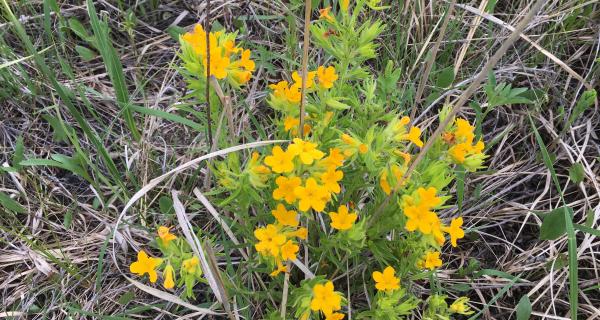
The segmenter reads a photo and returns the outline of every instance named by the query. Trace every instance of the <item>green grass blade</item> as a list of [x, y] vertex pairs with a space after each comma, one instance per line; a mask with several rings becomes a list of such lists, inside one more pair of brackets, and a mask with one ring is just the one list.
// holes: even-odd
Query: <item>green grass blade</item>
[[[569, 296], [571, 319], [577, 320], [578, 300], [578, 273], [577, 246], [574, 228], [571, 216], [569, 216], [569, 210], [564, 210], [568, 244], [569, 266]], [[528, 114], [529, 119], [537, 141], [541, 151], [544, 163], [550, 172], [554, 184], [558, 192], [560, 198], [564, 205], [567, 206], [563, 196], [563, 192], [561, 187], [549, 153], [536, 127], [530, 114]]]
[[123, 68], [115, 49], [110, 42], [108, 27], [105, 22], [99, 20], [93, 1], [88, 0], [87, 5], [88, 13], [95, 38], [95, 42], [99, 50], [114, 88], [118, 105], [122, 108], [126, 123], [130, 130], [135, 140], [139, 141], [141, 136], [138, 130], [132, 115], [129, 104], [129, 96], [125, 80], [125, 76], [123, 72]]

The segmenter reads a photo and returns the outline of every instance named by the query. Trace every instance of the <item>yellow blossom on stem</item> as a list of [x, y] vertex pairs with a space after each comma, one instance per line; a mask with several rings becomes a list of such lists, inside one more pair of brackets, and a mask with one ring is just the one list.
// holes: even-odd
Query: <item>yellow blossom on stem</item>
[[340, 320], [344, 319], [345, 315], [341, 313], [334, 312], [334, 313], [329, 314], [325, 314], [325, 320]]
[[302, 181], [299, 177], [292, 176], [288, 177], [282, 176], [276, 177], [275, 183], [277, 184], [278, 188], [274, 190], [272, 195], [275, 200], [279, 200], [284, 199], [289, 205], [296, 201], [297, 198], [294, 192], [295, 188], [301, 185]]
[[173, 234], [170, 233], [170, 228], [169, 228], [165, 226], [160, 226], [157, 231], [158, 235], [162, 242], [164, 246], [168, 246], [169, 242], [176, 239], [177, 237]]
[[297, 218], [297, 212], [292, 210], [288, 211], [283, 204], [278, 204], [276, 210], [272, 210], [272, 214], [276, 219], [278, 223], [284, 226], [290, 226], [294, 227], [298, 226], [299, 222]]
[[459, 218], [452, 219], [451, 223], [449, 227], [443, 227], [442, 230], [446, 232], [450, 235], [451, 239], [451, 242], [453, 247], [457, 247], [457, 240], [463, 238], [465, 234], [462, 228], [461, 227], [463, 223], [463, 221], [462, 217], [457, 217]]
[[164, 282], [163, 284], [164, 288], [168, 289], [172, 289], [175, 285], [174, 280], [174, 270], [171, 264], [168, 264], [165, 268], [163, 272], [164, 278]]
[[324, 284], [316, 284], [313, 288], [313, 297], [311, 301], [310, 306], [311, 310], [316, 311], [322, 311], [325, 315], [332, 314], [333, 312], [341, 309], [341, 297], [338, 293], [334, 291], [334, 287], [332, 281], [328, 281]]
[[296, 255], [299, 250], [299, 246], [290, 240], [288, 240], [281, 248], [281, 255], [284, 260], [294, 260], [296, 259]]
[[372, 276], [376, 283], [376, 288], [380, 291], [392, 291], [400, 288], [400, 279], [395, 276], [395, 272], [394, 267], [388, 266], [381, 272], [377, 271], [373, 272]]
[[255, 245], [256, 250], [263, 255], [271, 255], [277, 257], [280, 251], [280, 247], [285, 243], [286, 239], [285, 235], [281, 234], [276, 226], [272, 224], [270, 224], [265, 227], [261, 228], [257, 228], [254, 232], [255, 237], [260, 241]]
[[331, 7], [329, 5], [329, 7], [321, 9], [319, 9], [319, 19], [324, 19], [326, 20], [333, 21], [334, 19], [330, 14]]
[[431, 234], [432, 230], [432, 225], [438, 218], [436, 214], [422, 206], [407, 206], [403, 208], [403, 210], [405, 215], [408, 219], [405, 226], [406, 229], [411, 232], [417, 230], [417, 229], [424, 234]]
[[358, 217], [356, 213], [349, 213], [348, 207], [346, 205], [342, 205], [338, 207], [338, 212], [330, 212], [329, 215], [332, 221], [331, 223], [331, 227], [337, 230], [342, 230], [340, 231], [351, 229]]
[[[306, 89], [310, 89], [314, 84], [314, 80], [316, 75], [316, 71], [309, 71], [311, 72], [307, 72], [306, 87]], [[292, 74], [292, 78], [295, 84], [296, 84], [301, 86], [302, 82], [302, 76], [296, 71], [295, 70]]]
[[348, 9], [350, 0], [340, 0], [340, 7], [342, 11], [347, 11]]
[[285, 173], [293, 171], [294, 167], [293, 161], [294, 155], [287, 151], [284, 152], [280, 146], [275, 146], [272, 151], [272, 155], [265, 157], [265, 164], [270, 167], [276, 173]]
[[277, 263], [277, 269], [274, 270], [270, 275], [270, 276], [274, 277], [278, 275], [283, 272], [288, 272], [287, 268], [278, 258]]
[[411, 127], [408, 133], [402, 135], [401, 139], [403, 140], [407, 140], [411, 142], [419, 147], [423, 147], [423, 141], [420, 139], [421, 131], [418, 127]]
[[295, 156], [299, 156], [300, 160], [306, 165], [310, 165], [316, 160], [321, 159], [324, 155], [324, 153], [316, 148], [318, 144], [307, 141], [305, 141], [299, 138], [294, 138], [293, 143], [288, 147], [287, 152], [288, 152]]
[[149, 277], [150, 282], [155, 283], [157, 279], [157, 273], [155, 269], [162, 263], [162, 259], [149, 257], [144, 250], [138, 251], [137, 261], [131, 263], [130, 267], [130, 271], [135, 274], [142, 276], [147, 273]]
[[296, 230], [291, 232], [287, 232], [287, 236], [292, 237], [296, 237], [302, 240], [306, 240], [308, 233], [308, 229], [304, 227], [301, 227]]
[[199, 267], [199, 262], [200, 264], [198, 257], [194, 256], [193, 257], [186, 259], [182, 262], [182, 266], [184, 271], [190, 274], [195, 274]]
[[329, 169], [329, 170], [321, 174], [321, 181], [326, 189], [330, 192], [334, 193], [338, 193], [341, 191], [341, 187], [338, 183], [343, 177], [343, 172], [338, 170], [337, 172], [335, 169]]
[[438, 267], [442, 267], [442, 261], [440, 258], [440, 252], [436, 251], [432, 252], [428, 252], [425, 257], [423, 261], [423, 266], [428, 269], [433, 270]]
[[333, 87], [333, 83], [338, 79], [338, 76], [334, 67], [330, 66], [326, 68], [323, 66], [319, 66], [317, 70], [317, 75], [319, 83], [322, 87], [328, 89]]
[[331, 148], [330, 147], [328, 156], [323, 159], [322, 162], [326, 168], [331, 169], [335, 169], [338, 167], [342, 166], [345, 158], [344, 156], [338, 148]]
[[453, 313], [455, 313], [465, 315], [469, 315], [473, 313], [474, 313], [467, 304], [469, 302], [469, 298], [465, 297], [461, 297], [456, 300], [450, 305], [449, 310]]
[[320, 212], [323, 211], [327, 202], [330, 198], [330, 194], [325, 187], [318, 184], [315, 179], [311, 177], [307, 179], [305, 186], [299, 186], [295, 188], [294, 192], [296, 196], [299, 200], [299, 209], [302, 211], [306, 211], [312, 208], [316, 211]]

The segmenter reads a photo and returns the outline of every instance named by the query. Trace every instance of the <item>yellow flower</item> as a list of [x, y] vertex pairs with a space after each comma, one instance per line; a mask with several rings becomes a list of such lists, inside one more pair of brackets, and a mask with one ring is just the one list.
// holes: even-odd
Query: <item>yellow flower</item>
[[408, 133], [403, 135], [402, 135], [401, 139], [403, 140], [407, 140], [413, 143], [419, 147], [423, 147], [423, 141], [420, 139], [421, 131], [418, 127], [411, 127]]
[[142, 250], [138, 252], [137, 261], [131, 263], [130, 267], [130, 271], [135, 274], [142, 276], [147, 273], [149, 276], [150, 282], [155, 283], [157, 279], [157, 273], [155, 269], [162, 263], [162, 259], [149, 257], [145, 252]]
[[285, 235], [281, 234], [278, 229], [275, 225], [270, 224], [265, 227], [261, 228], [257, 228], [254, 232], [255, 237], [260, 241], [255, 245], [256, 250], [263, 255], [271, 255], [277, 257], [280, 251], [280, 247], [285, 243], [286, 239]]
[[289, 85], [287, 81], [281, 81], [276, 84], [270, 84], [269, 87], [273, 90], [273, 94], [275, 97], [282, 98], [287, 98], [286, 96], [286, 92], [288, 89], [288, 85]]
[[182, 262], [182, 266], [184, 270], [185, 271], [190, 274], [195, 274], [197, 271], [199, 267], [199, 261], [198, 257], [194, 256], [193, 257], [186, 259]]
[[232, 54], [237, 53], [243, 49], [240, 48], [235, 46], [235, 41], [233, 40], [226, 40], [223, 45], [224, 50], [225, 48], [225, 53], [228, 55]]
[[442, 200], [438, 197], [436, 196], [437, 190], [436, 188], [432, 187], [430, 187], [426, 189], [422, 187], [421, 187], [417, 189], [417, 193], [419, 197], [419, 203], [425, 205], [425, 207], [429, 209], [434, 208], [440, 205]]
[[338, 230], [347, 230], [351, 228], [357, 219], [357, 213], [349, 213], [348, 209], [346, 205], [342, 205], [338, 207], [338, 212], [330, 212], [329, 214], [332, 221], [330, 226]]
[[[299, 119], [292, 117], [288, 116], [284, 121], [284, 130], [291, 133], [294, 136], [296, 136], [298, 132], [299, 123], [300, 123]], [[305, 137], [308, 133], [309, 133], [311, 129], [310, 125], [305, 123], [303, 133]]]
[[291, 237], [297, 237], [302, 240], [306, 240], [308, 233], [308, 232], [307, 228], [303, 227], [301, 227], [296, 230], [297, 231], [289, 232], [286, 234]]
[[436, 218], [432, 221], [431, 226], [432, 228], [431, 233], [433, 236], [435, 241], [441, 246], [445, 243], [445, 237], [443, 231], [444, 226], [443, 226], [441, 221], [436, 215]]
[[456, 127], [455, 136], [457, 140], [465, 142], [471, 144], [474, 138], [474, 127], [470, 125], [470, 124], [467, 120], [460, 118], [459, 118], [455, 120]]
[[[223, 79], [227, 77], [227, 70], [231, 62], [229, 57], [223, 55], [223, 51], [220, 47], [216, 50], [211, 49], [210, 66], [210, 74], [218, 79]], [[206, 74], [207, 67], [207, 61], [206, 56], [203, 61], [204, 69], [204, 74]]]
[[298, 118], [294, 118], [294, 117], [289, 116], [285, 118], [284, 123], [284, 130], [287, 131], [293, 130], [295, 127], [296, 129], [300, 126], [299, 125], [300, 122]]
[[338, 79], [338, 75], [337, 75], [334, 67], [330, 66], [326, 68], [323, 66], [319, 66], [317, 70], [317, 75], [319, 82], [320, 85], [324, 88], [328, 89], [333, 87], [333, 83]]
[[324, 284], [316, 284], [313, 288], [313, 297], [311, 301], [310, 306], [311, 310], [316, 311], [322, 311], [325, 315], [332, 314], [333, 312], [341, 309], [341, 297], [338, 293], [334, 291], [334, 287], [332, 281], [328, 281]]
[[465, 297], [460, 297], [460, 298], [456, 300], [450, 305], [449, 309], [452, 313], [456, 313], [465, 315], [469, 315], [473, 313], [474, 313], [467, 304], [469, 302], [469, 298]]
[[326, 314], [324, 315], [326, 316], [325, 320], [340, 320], [344, 319], [345, 315], [344, 314], [335, 312], [336, 313]]
[[275, 200], [279, 200], [284, 199], [289, 205], [296, 201], [296, 196], [294, 192], [295, 188], [301, 185], [302, 181], [299, 177], [292, 176], [288, 177], [282, 176], [276, 177], [275, 183], [277, 184], [278, 188], [274, 190], [272, 195]]
[[467, 143], [458, 143], [460, 144], [453, 145], [448, 151], [453, 160], [460, 164], [464, 163], [465, 162], [469, 146]]
[[332, 16], [330, 14], [331, 7], [330, 6], [328, 7], [323, 9], [319, 9], [319, 19], [323, 19], [327, 20], [332, 21], [334, 20]]
[[440, 258], [440, 252], [434, 251], [436, 252], [428, 252], [425, 257], [423, 263], [424, 267], [433, 270], [438, 267], [442, 266], [442, 261]]
[[330, 195], [326, 188], [318, 184], [315, 179], [311, 177], [307, 179], [305, 186], [299, 186], [294, 189], [294, 193], [299, 200], [299, 209], [302, 211], [306, 211], [311, 208], [319, 212], [323, 211], [327, 202], [330, 198]]
[[391, 187], [387, 179], [388, 179], [388, 169], [386, 168], [384, 168], [380, 176], [380, 186], [384, 192], [385, 193], [388, 195], [390, 195], [391, 191]]
[[274, 172], [279, 173], [289, 172], [293, 171], [294, 167], [293, 161], [294, 155], [288, 151], [284, 152], [280, 146], [275, 146], [272, 151], [272, 155], [265, 157], [265, 164], [269, 166]]
[[340, 0], [340, 7], [342, 11], [347, 11], [348, 9], [350, 0]]
[[442, 230], [446, 232], [450, 235], [451, 239], [451, 242], [453, 247], [457, 247], [457, 240], [463, 238], [465, 234], [461, 227], [463, 223], [463, 221], [462, 217], [457, 217], [459, 218], [452, 219], [451, 223], [449, 227], [443, 227]]
[[288, 152], [295, 156], [298, 155], [303, 164], [310, 165], [316, 160], [321, 159], [324, 155], [324, 153], [316, 148], [317, 144], [297, 138], [293, 138], [293, 143], [288, 147], [287, 152]]
[[[306, 81], [306, 89], [307, 89], [311, 88], [314, 84], [314, 79], [316, 75], [316, 71], [311, 71], [306, 73], [308, 74]], [[301, 87], [302, 83], [302, 78], [298, 72], [294, 71], [292, 74], [292, 78], [295, 84]]]
[[174, 280], [174, 270], [171, 264], [170, 264], [165, 267], [163, 274], [164, 276], [164, 282], [163, 284], [164, 288], [168, 289], [172, 289], [175, 285]]
[[255, 63], [254, 61], [250, 59], [251, 54], [251, 50], [245, 49], [247, 50], [243, 50], [241, 56], [240, 60], [237, 61], [238, 64], [247, 71], [251, 72], [255, 70]]
[[272, 210], [272, 215], [276, 218], [277, 222], [284, 226], [290, 226], [294, 227], [298, 226], [299, 222], [297, 219], [297, 212], [292, 210], [288, 211], [283, 204], [278, 204], [276, 210]]
[[170, 228], [169, 228], [165, 226], [160, 226], [157, 231], [158, 235], [162, 242], [164, 246], [168, 246], [169, 242], [176, 239], [177, 237], [173, 234], [170, 233]]
[[368, 152], [368, 145], [362, 143], [357, 139], [347, 134], [342, 134], [341, 139], [343, 143], [347, 145], [343, 152], [345, 156], [351, 156], [357, 152], [355, 151], [359, 151], [362, 155]]
[[330, 148], [329, 151], [329, 155], [325, 158], [322, 160], [322, 164], [328, 169], [335, 169], [338, 167], [342, 166], [345, 158], [338, 148]]
[[393, 267], [389, 266], [383, 270], [383, 273], [378, 271], [373, 272], [372, 276], [376, 283], [376, 288], [381, 291], [390, 291], [395, 290], [400, 288], [399, 284], [400, 280], [399, 278], [395, 277], [395, 271]]
[[428, 210], [422, 206], [407, 206], [403, 208], [403, 210], [405, 215], [408, 219], [405, 226], [406, 229], [411, 232], [417, 230], [417, 229], [424, 234], [432, 234], [432, 224], [438, 219], [437, 215], [433, 212]]
[[277, 261], [277, 269], [273, 271], [270, 275], [270, 276], [274, 277], [278, 275], [282, 272], [286, 272], [288, 271], [286, 265], [285, 267], [279, 259]]
[[281, 255], [284, 260], [294, 260], [296, 259], [296, 255], [299, 250], [299, 246], [294, 243], [290, 240], [288, 240], [281, 248]]
[[341, 171], [336, 171], [333, 169], [329, 169], [329, 170], [321, 174], [321, 181], [328, 192], [339, 193], [341, 190], [340, 186], [338, 183], [343, 177], [343, 172]]

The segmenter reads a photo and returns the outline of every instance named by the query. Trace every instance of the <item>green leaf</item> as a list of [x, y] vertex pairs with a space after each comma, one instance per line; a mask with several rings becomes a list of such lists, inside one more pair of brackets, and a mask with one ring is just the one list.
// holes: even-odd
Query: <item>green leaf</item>
[[580, 163], [574, 163], [569, 169], [569, 176], [575, 183], [579, 183], [582, 182], [585, 176], [584, 169], [583, 165]]
[[[64, 127], [61, 120], [53, 116], [48, 114], [45, 114], [41, 116], [47, 122], [51, 125], [53, 132], [53, 140], [57, 142], [67, 142], [68, 140], [68, 135], [64, 128], [66, 125]], [[69, 129], [71, 129], [72, 130], [73, 129], [69, 127]]]
[[159, 199], [159, 207], [161, 212], [166, 215], [172, 214], [174, 213], [173, 202], [171, 198], [172, 197], [165, 196], [161, 196]]
[[571, 208], [567, 207], [560, 207], [544, 215], [542, 225], [540, 229], [540, 240], [554, 240], [562, 236], [566, 233], [566, 229], [565, 210], [572, 218], [573, 213]]
[[67, 210], [63, 219], [63, 224], [65, 227], [65, 228], [69, 229], [72, 223], [73, 215], [73, 211], [71, 210]]
[[9, 197], [6, 193], [0, 192], [0, 205], [1, 205], [8, 210], [17, 213], [25, 213], [28, 211], [16, 201]]
[[529, 297], [525, 294], [520, 300], [517, 306], [516, 311], [517, 320], [525, 320], [529, 319], [532, 311], [532, 306]]
[[70, 18], [68, 21], [69, 27], [73, 33], [83, 40], [87, 42], [89, 42], [93, 41], [93, 37], [89, 34], [87, 30], [80, 21], [76, 18]]
[[450, 86], [453, 82], [455, 78], [453, 67], [449, 67], [440, 71], [440, 72], [436, 80], [436, 86], [442, 88], [446, 88]]
[[121, 107], [125, 120], [130, 131], [135, 140], [139, 141], [141, 136], [133, 117], [129, 104], [129, 94], [121, 61], [116, 51], [111, 42], [108, 25], [105, 21], [101, 21], [98, 17], [94, 4], [92, 0], [87, 0], [87, 9], [95, 39], [97, 43], [97, 47], [101, 55], [107, 71], [114, 87], [117, 104]]
[[15, 146], [15, 150], [13, 156], [11, 166], [18, 170], [22, 167], [18, 164], [24, 159], [24, 148], [23, 137], [19, 136], [17, 139]]
[[584, 92], [578, 101], [570, 117], [569, 117], [567, 125], [564, 129], [568, 129], [577, 118], [591, 106], [593, 105], [597, 97], [597, 92], [593, 89]]
[[92, 60], [97, 57], [97, 53], [89, 48], [78, 45], [74, 48], [85, 62]]
[[126, 305], [134, 299], [135, 299], [135, 293], [132, 291], [128, 291], [126, 292], [120, 296], [118, 300], [119, 304], [124, 305], [122, 306]]

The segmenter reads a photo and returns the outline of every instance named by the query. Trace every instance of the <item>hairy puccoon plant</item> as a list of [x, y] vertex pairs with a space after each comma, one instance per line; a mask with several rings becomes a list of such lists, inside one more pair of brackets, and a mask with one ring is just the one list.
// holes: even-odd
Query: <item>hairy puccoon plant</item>
[[[367, 285], [370, 304], [351, 308], [358, 319], [399, 319], [411, 315], [418, 307], [426, 319], [447, 319], [453, 315], [471, 313], [466, 297], [459, 298], [448, 306], [444, 295], [416, 296], [414, 282], [435, 279], [436, 271], [444, 265], [443, 246], [448, 243], [454, 248], [464, 236], [463, 219], [450, 212], [450, 218], [440, 216], [440, 211], [452, 207], [453, 198], [449, 191], [458, 170], [474, 171], [484, 167], [485, 145], [470, 122], [463, 118], [450, 119], [452, 125], [440, 136], [430, 136], [410, 119], [406, 111], [390, 108], [379, 87], [396, 85], [381, 75], [373, 74], [362, 64], [377, 55], [378, 46], [374, 40], [383, 32], [385, 25], [380, 20], [361, 20], [367, 10], [383, 10], [376, 0], [340, 1], [338, 7], [321, 8], [318, 19], [310, 24], [313, 42], [328, 55], [327, 63], [308, 68], [306, 76], [297, 70], [290, 70], [289, 77], [268, 85], [267, 103], [273, 110], [274, 136], [290, 142], [251, 153], [245, 162], [239, 154], [232, 153], [212, 166], [218, 185], [212, 196], [222, 196], [218, 206], [234, 215], [231, 228], [249, 243], [248, 249], [255, 251], [248, 263], [254, 270], [262, 271], [270, 283], [267, 290], [275, 291], [290, 285], [290, 310], [272, 310], [267, 318], [278, 319], [281, 313], [300, 319], [344, 319], [350, 298], [340, 291], [352, 290], [335, 277], [351, 270], [368, 270], [372, 273]], [[188, 298], [194, 284], [202, 281], [202, 271], [186, 243], [161, 226], [156, 244], [163, 256], [152, 258], [140, 251], [139, 261], [132, 263], [131, 271], [140, 275], [149, 274], [151, 282], [157, 281], [156, 268], [162, 268], [165, 289], [186, 286]], [[209, 33], [211, 52], [210, 71], [219, 82], [237, 90], [249, 80], [255, 67], [248, 50], [235, 44], [235, 33], [218, 31]], [[193, 31], [182, 36], [180, 56], [185, 77], [192, 92], [205, 88], [206, 56], [206, 31], [197, 25]], [[432, 144], [419, 163], [414, 163], [415, 156], [430, 139]], [[447, 120], [449, 110], [445, 108], [439, 112], [439, 121]], [[305, 98], [304, 114], [300, 115], [303, 81]], [[265, 295], [256, 295], [251, 297], [265, 303]], [[268, 297], [281, 297], [280, 293], [270, 292]], [[408, 168], [414, 164], [414, 171], [407, 176]], [[374, 211], [382, 209], [383, 215], [375, 215]], [[305, 124], [300, 128], [301, 116]], [[294, 268], [301, 263], [305, 268]]]

